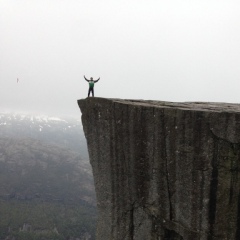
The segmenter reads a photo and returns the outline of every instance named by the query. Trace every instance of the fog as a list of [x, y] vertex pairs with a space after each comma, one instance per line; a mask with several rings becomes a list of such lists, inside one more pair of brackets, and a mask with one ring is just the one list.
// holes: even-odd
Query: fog
[[240, 72], [240, 2], [228, 0], [193, 1], [189, 0], [180, 1], [142, 0], [101, 1], [93, 0], [84, 1], [80, 0], [0, 0], [0, 111], [17, 111], [30, 112], [53, 115], [67, 115], [80, 116], [80, 111], [77, 105], [77, 99], [87, 98], [88, 84], [83, 77], [101, 78], [95, 86], [95, 96], [110, 98], [148, 99], [167, 101], [191, 101], [240, 102], [239, 86]]

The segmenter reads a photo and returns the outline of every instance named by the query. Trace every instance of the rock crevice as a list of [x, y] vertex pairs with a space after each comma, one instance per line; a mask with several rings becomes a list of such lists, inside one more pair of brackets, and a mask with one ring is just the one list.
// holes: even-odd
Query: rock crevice
[[240, 149], [240, 105], [236, 104], [216, 103], [178, 103], [155, 101], [92, 98], [77, 101], [82, 113], [82, 122], [88, 146], [90, 161], [92, 165], [96, 191], [99, 217], [98, 217], [97, 240], [125, 240], [129, 239], [158, 240], [204, 240], [239, 239], [240, 233], [240, 187], [239, 183]]

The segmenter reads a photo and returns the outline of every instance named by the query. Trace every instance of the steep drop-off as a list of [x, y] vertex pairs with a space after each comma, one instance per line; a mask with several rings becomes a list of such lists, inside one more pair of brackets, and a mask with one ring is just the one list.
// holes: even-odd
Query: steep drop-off
[[98, 211], [99, 215], [97, 233], [97, 240], [123, 240], [127, 239], [150, 240], [207, 240], [240, 239], [240, 188], [239, 184], [240, 150], [240, 105], [220, 103], [175, 103], [154, 101], [88, 98], [78, 101], [82, 114], [82, 120], [94, 176], [97, 198]]

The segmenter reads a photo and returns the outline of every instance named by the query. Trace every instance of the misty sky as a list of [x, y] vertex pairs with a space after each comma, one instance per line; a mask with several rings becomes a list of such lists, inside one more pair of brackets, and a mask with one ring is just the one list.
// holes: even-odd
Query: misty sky
[[0, 110], [25, 111], [55, 115], [81, 115], [77, 105], [77, 99], [87, 97], [88, 85], [83, 76], [102, 79], [95, 85], [95, 96], [111, 98], [149, 99], [168, 101], [195, 101], [240, 102], [240, 0], [121, 0], [117, 1], [109, 0], [0, 0]]

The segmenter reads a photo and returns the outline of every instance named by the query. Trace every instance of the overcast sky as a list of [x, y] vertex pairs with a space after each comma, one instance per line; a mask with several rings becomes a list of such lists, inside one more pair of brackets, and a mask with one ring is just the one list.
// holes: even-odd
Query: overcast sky
[[96, 78], [101, 77], [100, 81], [95, 85], [95, 96], [110, 98], [149, 99], [168, 101], [195, 101], [240, 102], [240, 0], [121, 0], [117, 1], [109, 0], [0, 0], [0, 110], [25, 111], [55, 115], [80, 115], [76, 100], [87, 97], [88, 85], [83, 76]]

